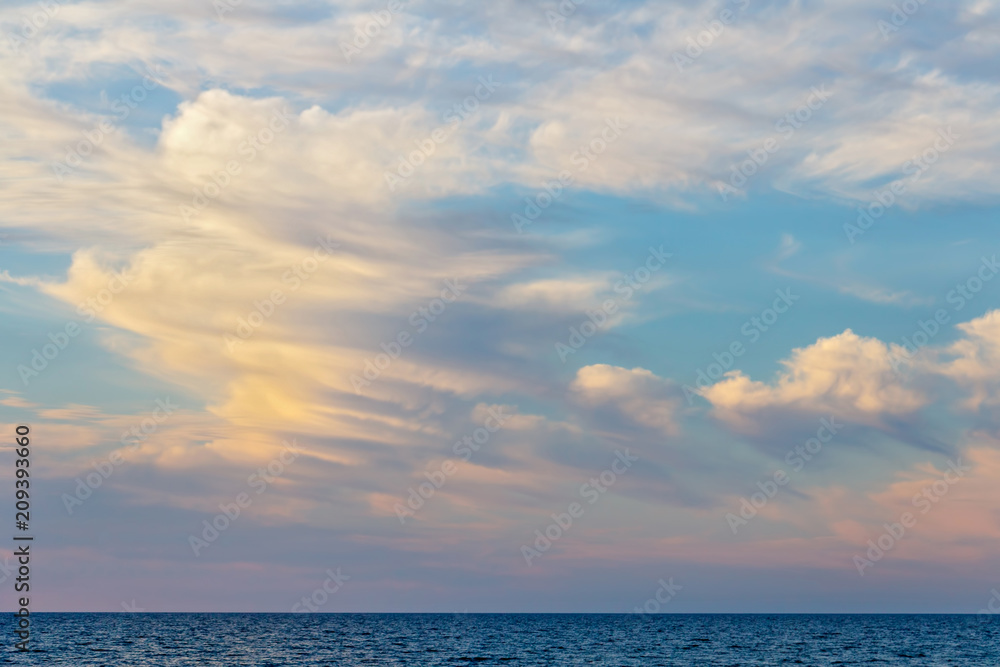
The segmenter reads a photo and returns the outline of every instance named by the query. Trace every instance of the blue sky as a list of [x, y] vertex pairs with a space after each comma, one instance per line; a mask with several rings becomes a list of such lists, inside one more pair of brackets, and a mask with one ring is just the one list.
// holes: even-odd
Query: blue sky
[[[123, 2], [8, 3], [0, 12], [3, 99], [0, 202], [0, 418], [7, 432], [30, 423], [37, 447], [38, 609], [115, 611], [132, 602], [145, 610], [287, 611], [339, 567], [350, 579], [316, 611], [633, 611], [670, 576], [684, 587], [663, 611], [979, 611], [998, 584], [996, 494], [1000, 351], [996, 163], [1000, 141], [995, 68], [999, 7], [994, 0], [912, 5], [910, 15], [870, 2], [728, 2], [436, 3], [245, 1], [239, 4]], [[913, 518], [900, 538], [889, 528]]]

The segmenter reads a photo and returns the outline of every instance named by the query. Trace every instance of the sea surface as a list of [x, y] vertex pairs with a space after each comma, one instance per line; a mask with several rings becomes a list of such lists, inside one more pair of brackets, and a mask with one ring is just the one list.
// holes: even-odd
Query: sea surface
[[949, 615], [597, 615], [443, 614], [32, 614], [31, 653], [13, 653], [13, 624], [8, 623], [2, 656], [4, 664], [87, 667], [215, 666], [372, 666], [519, 665], [708, 666], [804, 665], [823, 666], [889, 666], [902, 665], [972, 667], [1000, 665], [1000, 617]]

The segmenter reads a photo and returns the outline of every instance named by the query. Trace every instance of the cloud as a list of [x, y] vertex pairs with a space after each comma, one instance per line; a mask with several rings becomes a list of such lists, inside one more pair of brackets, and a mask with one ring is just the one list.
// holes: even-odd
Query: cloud
[[667, 435], [676, 435], [678, 431], [677, 418], [681, 403], [678, 397], [679, 393], [675, 384], [656, 376], [650, 371], [640, 368], [627, 369], [603, 364], [596, 364], [579, 369], [570, 389], [575, 399], [585, 406], [613, 409], [628, 420]]
[[978, 318], [956, 325], [965, 337], [942, 350], [936, 361], [931, 362], [931, 369], [953, 380], [967, 395], [962, 404], [969, 409], [975, 409], [981, 406], [994, 406], [1000, 403], [1000, 310], [994, 310]]
[[[28, 253], [0, 273], [0, 283], [56, 299], [89, 326], [60, 363], [75, 387], [103, 387], [71, 402], [13, 395], [0, 401], [7, 407], [40, 410], [39, 440], [54, 445], [36, 461], [41, 477], [69, 480], [112, 451], [145, 416], [117, 388], [122, 378], [175, 386], [190, 404], [128, 454], [129, 466], [94, 498], [139, 524], [184, 536], [291, 437], [304, 446], [305, 457], [255, 510], [254, 543], [233, 542], [232, 562], [262, 568], [255, 546], [338, 544], [385, 569], [430, 553], [434, 570], [508, 572], [507, 550], [609, 463], [608, 438], [646, 449], [636, 467], [592, 517], [561, 544], [567, 559], [639, 560], [649, 542], [649, 524], [621, 518], [647, 516], [669, 545], [697, 558], [740, 558], [726, 543], [698, 544], [705, 518], [686, 506], [714, 506], [757, 453], [723, 427], [748, 432], [817, 413], [877, 427], [914, 424], [944, 377], [964, 391], [969, 409], [996, 404], [1000, 332], [996, 313], [962, 325], [957, 344], [922, 351], [907, 373], [895, 374], [888, 359], [898, 348], [848, 331], [791, 352], [776, 379], [760, 381], [737, 370], [704, 391], [720, 424], [688, 410], [693, 427], [682, 429], [678, 385], [647, 370], [675, 351], [611, 336], [569, 380], [551, 366], [551, 342], [607, 295], [614, 279], [597, 253], [631, 233], [646, 234], [647, 200], [687, 209], [710, 208], [736, 168], [775, 136], [782, 144], [744, 185], [748, 193], [779, 191], [834, 202], [864, 202], [893, 179], [905, 179], [899, 210], [934, 202], [995, 200], [999, 89], [988, 66], [1000, 56], [995, 3], [934, 8], [887, 41], [874, 28], [887, 9], [860, 2], [753, 4], [685, 69], [674, 60], [717, 8], [709, 3], [597, 3], [581, 5], [566, 24], [553, 31], [538, 4], [514, 1], [407, 6], [350, 62], [339, 49], [371, 17], [371, 4], [311, 2], [279, 7], [246, 2], [220, 20], [208, 3], [139, 1], [66, 3], [19, 55], [0, 49], [2, 104], [0, 159], [2, 222]], [[399, 533], [390, 506], [492, 408], [511, 412], [509, 422], [427, 508], [420, 535]], [[562, 214], [574, 231], [559, 238], [511, 234], [509, 215], [564, 171], [572, 181], [546, 215]], [[812, 540], [797, 536], [759, 549], [793, 562], [839, 567], [823, 550], [890, 505], [848, 511], [844, 522]], [[84, 135], [116, 115], [106, 103], [154, 64], [164, 71], [158, 89], [94, 147]], [[823, 286], [875, 303], [910, 305], [921, 302], [907, 291], [850, 281]], [[772, 262], [800, 263], [813, 236], [800, 226], [782, 236]], [[60, 181], [52, 167], [82, 145], [90, 151], [80, 167]], [[500, 84], [456, 121], [454, 107], [474, 97], [484, 78]], [[789, 125], [816, 89], [831, 93], [799, 126]], [[590, 226], [605, 211], [601, 194], [629, 197], [624, 221], [617, 210]], [[685, 309], [718, 309], [692, 279]], [[658, 331], [663, 305], [643, 298], [646, 332]], [[832, 508], [858, 489], [847, 485], [816, 496]], [[0, 7], [0, 24], [19, 26], [24, 5]], [[439, 311], [441, 292], [455, 279], [468, 287]], [[378, 371], [368, 387], [354, 385], [370, 366]], [[956, 142], [931, 151], [950, 126]], [[678, 244], [696, 238], [678, 228]]]
[[602, 295], [610, 293], [613, 278], [618, 277], [612, 274], [596, 275], [542, 279], [529, 282], [507, 285], [498, 292], [497, 298], [500, 303], [515, 309], [536, 309], [550, 311], [555, 310], [563, 312], [579, 313], [599, 302]]
[[71, 421], [76, 422], [93, 420], [102, 416], [100, 409], [94, 406], [74, 404], [70, 404], [60, 408], [42, 409], [37, 411], [38, 416], [42, 419], [54, 421]]
[[854, 284], [838, 286], [838, 290], [842, 293], [847, 294], [872, 303], [901, 305], [909, 307], [921, 305], [933, 305], [933, 298], [920, 298], [905, 290], [895, 291], [880, 287]]
[[26, 400], [19, 396], [14, 395], [0, 400], [0, 405], [3, 405], [14, 408], [31, 409], [38, 407], [38, 404]]
[[[365, 7], [329, 9], [308, 20], [282, 19], [247, 5], [220, 21], [203, 7], [178, 5], [167, 28], [107, 4], [64, 7], [49, 25], [53, 39], [24, 50], [18, 72], [5, 75], [24, 103], [13, 123], [36, 128], [35, 137], [51, 136], [54, 156], [94, 120], [72, 129], [68, 110], [31, 97], [29, 80], [71, 81], [86, 78], [102, 66], [165, 64], [164, 85], [187, 99], [163, 131], [164, 159], [176, 159], [195, 136], [206, 143], [195, 155], [216, 158], [235, 136], [209, 132], [210, 127], [237, 129], [245, 110], [211, 82], [222, 80], [242, 90], [277, 90], [287, 100], [311, 100], [301, 118], [312, 139], [287, 141], [274, 150], [294, 152], [314, 168], [282, 184], [285, 195], [328, 187], [346, 200], [375, 203], [387, 194], [385, 175], [443, 124], [450, 134], [402, 186], [403, 197], [420, 199], [483, 191], [509, 182], [532, 188], [568, 169], [576, 188], [692, 200], [686, 194], [711, 192], [728, 183], [731, 169], [773, 136], [782, 143], [749, 187], [766, 187], [862, 201], [871, 200], [875, 188], [896, 178], [906, 182], [906, 206], [926, 201], [993, 198], [997, 192], [985, 169], [1000, 143], [1000, 123], [993, 113], [1000, 87], [963, 64], [979, 61], [998, 50], [975, 11], [940, 10], [935, 18], [954, 35], [937, 51], [921, 47], [913, 23], [899, 39], [883, 40], [875, 26], [884, 11], [858, 2], [788, 7], [779, 13], [747, 9], [687, 68], [678, 68], [674, 58], [703, 27], [708, 5], [678, 5], [652, 12], [645, 4], [578, 11], [564, 28], [553, 32], [538, 9], [512, 0], [441, 15], [415, 6], [397, 14], [354, 62], [329, 56], [330, 34], [350, 39], [358, 25], [372, 20]], [[474, 95], [480, 76], [495, 76], [500, 89], [455, 128], [442, 111]], [[805, 121], [780, 125], [822, 87], [831, 97]], [[147, 159], [112, 136], [103, 150], [136, 166]], [[949, 126], [958, 139], [931, 161], [922, 157]], [[286, 57], [277, 63], [251, 46], [263, 40]], [[610, 122], [624, 125], [613, 141], [602, 139]], [[481, 28], [475, 35], [454, 29], [466, 20]], [[456, 59], [470, 66], [468, 77], [452, 72]], [[16, 24], [21, 18], [15, 7], [5, 17]], [[162, 6], [144, 5], [144, 12], [162, 11]], [[520, 85], [527, 71], [533, 86]], [[858, 38], [861, 24], [872, 29]]]
[[781, 242], [775, 256], [776, 263], [795, 255], [802, 249], [802, 243], [798, 241], [790, 234], [782, 234]]
[[846, 420], [872, 424], [881, 423], [883, 416], [899, 416], [911, 414], [925, 405], [930, 399], [920, 391], [907, 387], [890, 363], [890, 347], [876, 339], [861, 337], [849, 329], [833, 337], [820, 339], [813, 345], [793, 350], [791, 357], [781, 362], [784, 369], [772, 384], [752, 380], [740, 371], [729, 371], [723, 380], [703, 390], [702, 395], [712, 403], [714, 415], [735, 426], [745, 427], [767, 415], [774, 417], [775, 410], [812, 414], [833, 413]]
[[14, 284], [20, 286], [27, 286], [36, 287], [42, 284], [42, 282], [39, 278], [29, 277], [20, 277], [12, 276], [7, 269], [0, 271], [0, 282]]

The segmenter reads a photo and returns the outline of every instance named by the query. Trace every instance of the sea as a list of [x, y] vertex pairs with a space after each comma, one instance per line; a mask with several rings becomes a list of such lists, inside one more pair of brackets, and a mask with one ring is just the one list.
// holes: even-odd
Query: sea
[[613, 666], [729, 667], [795, 665], [822, 666], [882, 666], [971, 667], [1000, 665], [1000, 616], [941, 615], [479, 614], [152, 614], [32, 613], [28, 653], [15, 651], [14, 623], [9, 623], [2, 655], [3, 664], [130, 667], [425, 666], [481, 665], [532, 666], [604, 665]]

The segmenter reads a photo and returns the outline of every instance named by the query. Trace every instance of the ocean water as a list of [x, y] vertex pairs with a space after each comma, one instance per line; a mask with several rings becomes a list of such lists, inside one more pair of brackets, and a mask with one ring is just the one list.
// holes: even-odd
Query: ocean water
[[5, 664], [136, 667], [297, 666], [449, 666], [454, 665], [557, 666], [572, 665], [721, 667], [788, 665], [831, 666], [891, 666], [902, 665], [971, 667], [1000, 665], [1000, 618], [954, 615], [698, 615], [342, 614], [33, 614], [31, 653], [13, 653], [13, 625], [8, 626], [2, 656]]

